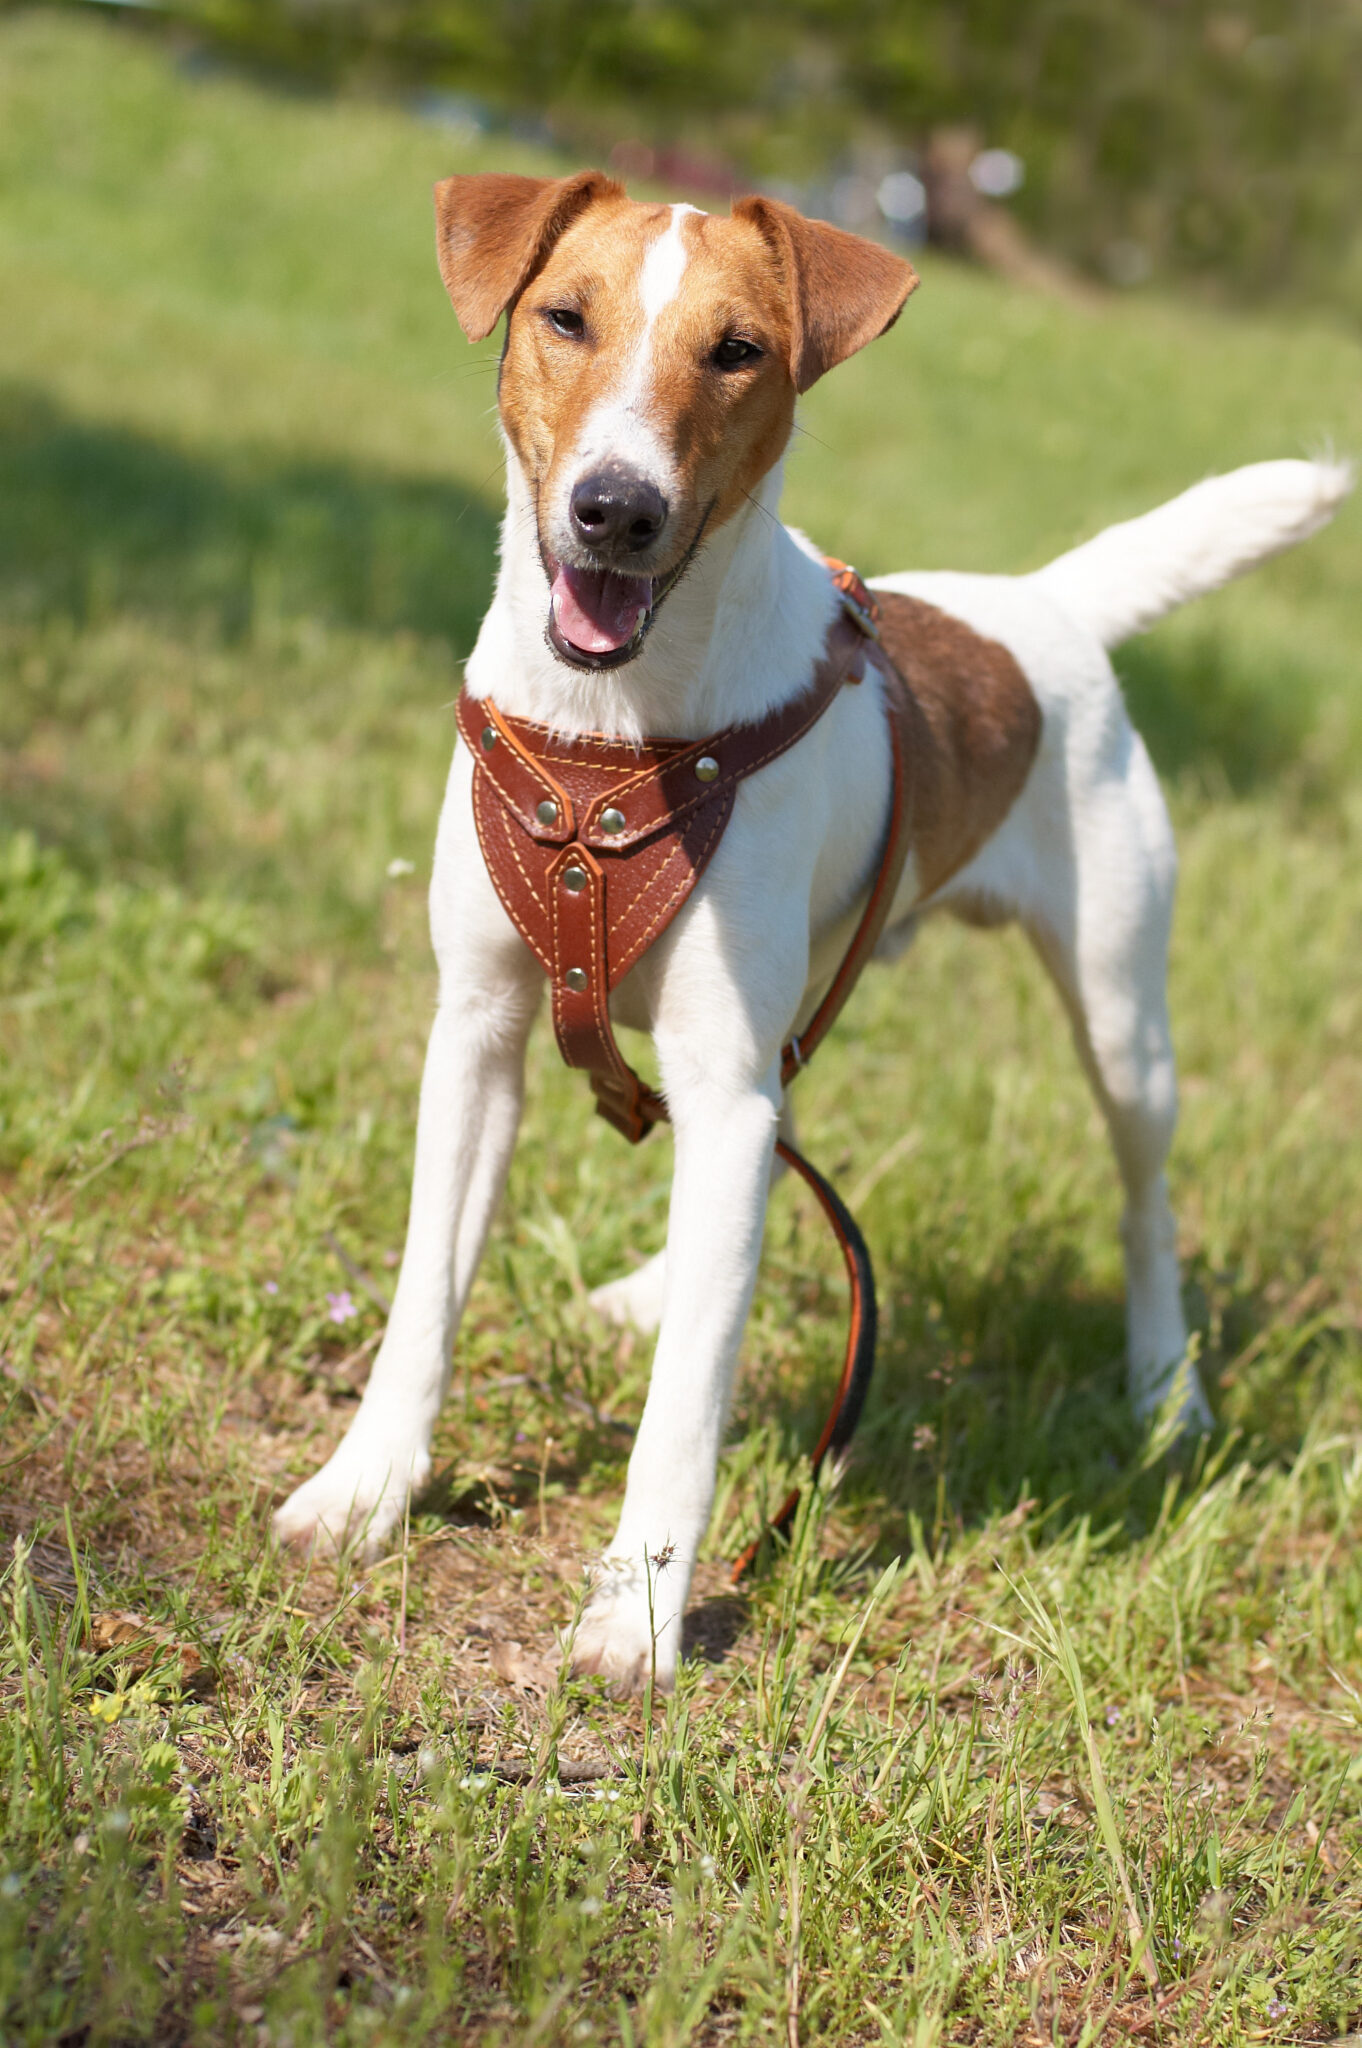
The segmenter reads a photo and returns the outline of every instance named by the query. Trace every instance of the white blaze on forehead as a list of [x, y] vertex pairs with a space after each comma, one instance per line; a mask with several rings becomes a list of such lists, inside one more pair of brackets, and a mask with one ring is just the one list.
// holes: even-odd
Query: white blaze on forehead
[[702, 217], [699, 209], [681, 202], [670, 207], [670, 220], [644, 251], [638, 274], [639, 304], [644, 317], [643, 328], [617, 383], [588, 414], [584, 420], [575, 463], [567, 470], [566, 487], [569, 493], [576, 478], [598, 461], [618, 461], [646, 476], [668, 496], [674, 488], [672, 458], [667, 446], [666, 423], [657, 419], [652, 379], [654, 330], [659, 316], [681, 291], [689, 253], [683, 233], [687, 215]]
[[699, 215], [699, 210], [682, 202], [671, 207], [671, 220], [667, 228], [647, 249], [640, 274], [640, 298], [647, 326], [650, 330], [659, 314], [678, 294], [689, 253], [682, 237], [682, 227], [686, 215]]

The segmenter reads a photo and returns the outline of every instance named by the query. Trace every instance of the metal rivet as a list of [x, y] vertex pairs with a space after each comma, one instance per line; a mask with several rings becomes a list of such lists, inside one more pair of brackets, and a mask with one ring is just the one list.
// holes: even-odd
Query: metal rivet
[[558, 822], [559, 813], [557, 804], [551, 800], [545, 798], [537, 804], [536, 815], [539, 822], [545, 826], [552, 826]]
[[575, 992], [583, 992], [588, 988], [589, 978], [585, 969], [574, 967], [567, 970], [564, 977], [567, 987]]
[[695, 773], [698, 779], [706, 783], [711, 782], [717, 778], [720, 772], [719, 764], [714, 758], [707, 755], [700, 758], [695, 765]]
[[481, 744], [484, 750], [490, 752], [497, 743], [498, 735], [494, 726], [488, 725], [483, 728], [481, 735]]
[[624, 814], [616, 808], [611, 807], [606, 809], [601, 813], [599, 821], [601, 830], [607, 834], [616, 834], [625, 829], [626, 821]]
[[563, 881], [566, 888], [573, 893], [579, 893], [586, 887], [588, 880], [588, 874], [582, 867], [573, 865], [565, 869], [563, 873]]

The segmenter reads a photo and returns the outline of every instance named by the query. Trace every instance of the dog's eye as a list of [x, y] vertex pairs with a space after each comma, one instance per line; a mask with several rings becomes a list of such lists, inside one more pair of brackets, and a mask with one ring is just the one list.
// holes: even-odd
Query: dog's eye
[[716, 367], [725, 370], [748, 366], [761, 358], [762, 351], [756, 344], [738, 337], [727, 337], [716, 346], [711, 354], [710, 361]]
[[552, 307], [545, 310], [544, 316], [551, 328], [558, 334], [566, 338], [577, 339], [583, 337], [585, 330], [585, 323], [582, 314], [571, 307]]

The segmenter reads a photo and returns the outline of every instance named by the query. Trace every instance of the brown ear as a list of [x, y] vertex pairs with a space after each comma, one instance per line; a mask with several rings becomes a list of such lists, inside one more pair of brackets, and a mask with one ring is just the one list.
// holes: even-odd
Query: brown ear
[[570, 222], [596, 198], [625, 196], [622, 187], [599, 172], [585, 171], [560, 180], [535, 179], [511, 174], [466, 175], [448, 178], [436, 185], [437, 251], [443, 281], [464, 332], [472, 343], [486, 338], [507, 306], [518, 296]]
[[757, 195], [734, 202], [732, 213], [753, 223], [771, 246], [788, 285], [792, 316], [790, 369], [797, 391], [804, 392], [826, 372], [889, 329], [920, 280], [910, 265], [878, 244], [823, 223], [809, 220], [781, 201]]

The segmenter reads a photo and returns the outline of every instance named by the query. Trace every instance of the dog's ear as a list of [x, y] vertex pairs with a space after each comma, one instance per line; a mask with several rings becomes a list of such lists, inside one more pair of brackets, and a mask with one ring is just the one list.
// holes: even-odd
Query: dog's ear
[[437, 184], [434, 191], [437, 226], [437, 252], [442, 277], [461, 326], [471, 343], [483, 340], [545, 260], [559, 236], [586, 207], [602, 197], [624, 197], [623, 187], [600, 172], [584, 171], [556, 181], [505, 174], [453, 176]]
[[786, 283], [791, 311], [790, 371], [797, 390], [803, 393], [826, 372], [890, 328], [920, 280], [910, 265], [877, 243], [805, 217], [781, 201], [757, 195], [734, 202], [732, 215], [752, 221], [771, 247]]

